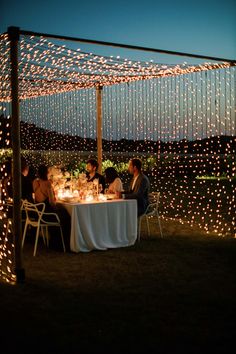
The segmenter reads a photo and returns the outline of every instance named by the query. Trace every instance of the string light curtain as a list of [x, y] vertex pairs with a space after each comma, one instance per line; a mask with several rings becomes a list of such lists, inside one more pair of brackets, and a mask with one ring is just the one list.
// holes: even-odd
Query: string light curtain
[[[229, 67], [233, 63], [207, 63], [196, 65], [187, 65], [186, 63], [174, 65], [168, 65], [158, 64], [151, 62], [132, 61], [127, 59], [121, 59], [119, 56], [115, 57], [109, 57], [97, 55], [67, 48], [53, 43], [42, 37], [26, 36], [21, 35], [20, 40], [19, 87], [19, 95], [21, 99], [49, 95], [76, 90], [83, 88], [99, 87], [140, 80], [144, 80], [159, 77], [164, 77], [202, 71]], [[1, 35], [2, 48], [6, 50], [1, 51], [2, 60], [0, 65], [1, 73], [1, 78], [4, 82], [4, 88], [1, 92], [0, 96], [0, 100], [5, 101], [11, 99], [9, 67], [9, 52], [8, 39], [7, 35]]]
[[[130, 157], [141, 156], [152, 181], [152, 189], [162, 191], [162, 215], [186, 221], [193, 225], [197, 223], [207, 231], [215, 231], [218, 235], [235, 234], [235, 144], [235, 68], [227, 68], [205, 73], [195, 73], [174, 77], [169, 77], [104, 87], [103, 92], [103, 150], [104, 160], [111, 160], [115, 163], [127, 162]], [[21, 101], [22, 131], [22, 146], [35, 166], [40, 162], [75, 168], [91, 154], [96, 155], [96, 101], [94, 88], [36, 98], [27, 99]], [[150, 164], [145, 163], [149, 160]]]
[[[124, 150], [129, 151], [125, 157], [141, 156], [152, 182], [152, 190], [161, 191], [161, 207], [162, 215], [168, 218], [177, 218], [182, 222], [187, 222], [193, 226], [197, 224], [208, 232], [213, 232], [219, 235], [235, 235], [235, 224], [236, 206], [235, 199], [236, 191], [235, 158], [236, 146], [235, 115], [236, 75], [235, 68], [231, 68], [202, 73], [193, 73], [176, 77], [163, 78], [104, 88], [104, 97], [111, 97], [109, 110], [105, 110], [103, 120], [104, 136], [112, 142], [113, 160], [124, 160]], [[121, 139], [127, 139], [132, 140], [133, 149], [122, 148]], [[111, 158], [111, 152], [105, 156]], [[108, 112], [115, 112], [114, 116]], [[117, 147], [113, 146], [116, 140]], [[150, 160], [152, 165], [147, 166]]]

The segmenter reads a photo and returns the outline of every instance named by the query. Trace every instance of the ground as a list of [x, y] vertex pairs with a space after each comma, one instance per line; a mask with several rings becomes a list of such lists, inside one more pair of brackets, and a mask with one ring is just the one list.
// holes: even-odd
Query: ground
[[128, 353], [229, 353], [234, 345], [236, 302], [235, 296], [236, 242], [234, 238], [224, 238], [206, 234], [197, 228], [171, 220], [162, 220], [164, 238], [160, 238], [156, 222], [154, 219], [151, 224], [151, 236], [148, 238], [144, 224], [141, 241], [130, 247], [86, 253], [64, 253], [59, 249], [48, 249], [40, 242], [37, 255], [33, 257], [33, 240], [28, 240], [24, 248], [24, 265], [26, 272], [26, 280], [24, 284], [13, 285], [1, 283], [1, 352], [5, 354], [21, 352], [26, 353], [119, 353], [123, 352]]

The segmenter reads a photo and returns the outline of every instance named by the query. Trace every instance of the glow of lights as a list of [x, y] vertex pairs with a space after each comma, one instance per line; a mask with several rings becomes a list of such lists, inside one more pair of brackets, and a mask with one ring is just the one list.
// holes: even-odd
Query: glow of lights
[[[222, 68], [227, 68], [233, 64], [225, 62], [223, 63], [206, 63], [198, 65], [187, 65], [186, 63], [168, 66], [151, 62], [142, 62], [128, 61], [117, 56], [116, 58], [97, 55], [67, 48], [64, 46], [59, 46], [49, 41], [42, 37], [39, 38], [31, 36], [21, 36], [20, 41], [19, 84], [19, 91], [20, 99], [24, 99], [73, 91], [81, 89], [125, 83], [162, 77], [176, 76]], [[7, 35], [0, 35], [0, 46], [1, 62], [0, 67], [2, 86], [0, 92], [0, 101], [10, 101], [11, 97], [10, 84], [9, 43]]]
[[[142, 158], [145, 172], [152, 182], [152, 191], [161, 191], [160, 211], [163, 218], [199, 226], [208, 233], [212, 232], [221, 236], [235, 236], [236, 194], [235, 182], [236, 174], [236, 147], [235, 116], [236, 74], [235, 67], [228, 63], [192, 65], [185, 63], [178, 65], [166, 65], [149, 62], [137, 62], [117, 57], [106, 57], [71, 49], [51, 43], [44, 38], [21, 36], [19, 50], [20, 54], [19, 75], [22, 153], [36, 170], [39, 164], [43, 163], [64, 167], [75, 175], [84, 171], [86, 158], [96, 157], [96, 97], [94, 87], [103, 86], [103, 169], [113, 165], [122, 176], [123, 185], [128, 185], [129, 176], [124, 172], [127, 168], [127, 162], [130, 158], [138, 156]], [[0, 145], [1, 175], [7, 177], [4, 162], [11, 152], [10, 129], [10, 77], [9, 44], [7, 35], [1, 35], [0, 40]], [[1, 203], [0, 218], [3, 223], [3, 234], [0, 240], [0, 264], [1, 274], [12, 280], [14, 276], [13, 267], [13, 246], [11, 242], [11, 229], [7, 225], [4, 201]], [[63, 191], [58, 191], [58, 198], [77, 198], [76, 191], [66, 196]], [[6, 190], [2, 185], [1, 193], [2, 201], [6, 197]], [[93, 195], [86, 195], [87, 201], [93, 200]]]

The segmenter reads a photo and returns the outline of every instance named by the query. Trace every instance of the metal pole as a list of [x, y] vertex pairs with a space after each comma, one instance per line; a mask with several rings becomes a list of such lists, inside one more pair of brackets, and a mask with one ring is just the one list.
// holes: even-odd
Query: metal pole
[[25, 278], [25, 273], [22, 262], [22, 252], [21, 241], [22, 237], [21, 218], [21, 170], [20, 147], [20, 124], [19, 103], [18, 80], [18, 46], [20, 29], [17, 27], [9, 27], [8, 32], [10, 43], [11, 76], [11, 87], [12, 109], [11, 125], [12, 127], [12, 139], [13, 161], [13, 234], [14, 238], [15, 258], [15, 270], [17, 282], [24, 282]]
[[74, 37], [57, 35], [53, 34], [34, 32], [32, 31], [20, 30], [20, 34], [24, 35], [33, 36], [40, 36], [44, 37], [49, 38], [72, 41], [91, 44], [99, 45], [116, 47], [134, 50], [159, 53], [180, 56], [189, 57], [201, 59], [206, 59], [216, 61], [221, 61], [231, 63], [232, 65], [236, 65], [236, 59], [222, 58], [205, 55], [202, 55], [182, 52], [166, 50], [154, 48], [140, 46], [117, 43], [101, 41]]
[[100, 86], [96, 88], [96, 92], [97, 110], [97, 158], [99, 166], [98, 171], [100, 174], [102, 170], [102, 86]]

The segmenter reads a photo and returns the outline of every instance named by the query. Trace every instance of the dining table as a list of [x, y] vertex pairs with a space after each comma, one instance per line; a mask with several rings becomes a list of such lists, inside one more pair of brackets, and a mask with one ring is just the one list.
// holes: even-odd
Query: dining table
[[62, 201], [60, 202], [67, 211], [71, 217], [70, 244], [70, 248], [72, 252], [88, 252], [94, 250], [105, 250], [114, 248], [125, 247], [133, 245], [137, 238], [137, 201], [134, 199], [114, 199], [112, 200], [98, 201], [100, 200], [74, 202], [72, 201]]

